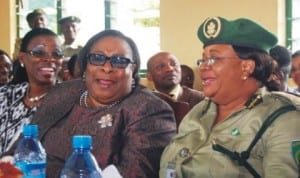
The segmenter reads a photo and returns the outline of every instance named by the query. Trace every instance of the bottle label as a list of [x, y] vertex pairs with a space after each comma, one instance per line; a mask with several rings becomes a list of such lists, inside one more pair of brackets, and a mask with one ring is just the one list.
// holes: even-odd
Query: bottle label
[[32, 163], [28, 163], [21, 161], [17, 162], [15, 164], [16, 168], [17, 167], [23, 172], [24, 176], [23, 178], [45, 178], [46, 167], [46, 163], [44, 162]]

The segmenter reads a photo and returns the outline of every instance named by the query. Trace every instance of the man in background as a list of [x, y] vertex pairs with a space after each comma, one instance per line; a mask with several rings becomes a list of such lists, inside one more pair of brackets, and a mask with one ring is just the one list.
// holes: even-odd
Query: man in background
[[60, 27], [61, 31], [63, 35], [63, 44], [62, 48], [63, 50], [64, 58], [61, 70], [58, 75], [59, 75], [59, 80], [61, 81], [65, 81], [70, 79], [70, 75], [68, 67], [68, 63], [71, 56], [76, 55], [77, 55], [82, 48], [82, 47], [79, 43], [77, 36], [80, 29], [79, 25], [81, 21], [78, 17], [74, 16], [68, 16], [59, 20], [58, 23]]
[[[38, 28], [46, 28], [48, 24], [48, 22], [45, 11], [43, 9], [39, 8], [37, 9], [35, 9], [26, 16], [26, 18], [28, 25], [31, 29]], [[15, 60], [16, 59], [18, 54], [20, 50], [20, 46], [21, 44], [22, 38], [17, 38], [15, 44], [15, 49], [13, 55], [13, 60]]]
[[63, 47], [64, 57], [69, 58], [73, 55], [78, 53], [82, 48], [78, 41], [77, 36], [80, 29], [79, 26], [81, 21], [78, 17], [74, 16], [67, 16], [69, 17], [65, 17], [59, 20], [58, 23], [60, 25], [61, 31], [63, 35], [64, 39], [63, 43]]
[[277, 45], [270, 50], [270, 54], [276, 62], [278, 66], [276, 73], [277, 73], [277, 77], [279, 81], [279, 90], [282, 91], [299, 95], [300, 93], [295, 90], [295, 89], [288, 87], [288, 79], [290, 74], [291, 68], [291, 54], [289, 50], [285, 47], [283, 46]]
[[[180, 113], [180, 118], [176, 117], [176, 110], [170, 103], [168, 98], [171, 98], [173, 101], [186, 103], [188, 105], [188, 109], [184, 109], [185, 114], [197, 104], [204, 99], [203, 93], [197, 90], [189, 88], [185, 86], [180, 86], [181, 76], [181, 69], [179, 61], [176, 56], [168, 52], [159, 52], [151, 57], [148, 61], [147, 66], [147, 79], [154, 83], [155, 91], [159, 93], [161, 98], [168, 102], [174, 110], [178, 126], [184, 114]], [[162, 98], [160, 95], [163, 95]]]
[[[15, 48], [13, 54], [13, 59], [12, 57], [13, 63], [13, 76], [11, 82], [13, 84], [24, 83], [22, 82], [28, 81], [27, 75], [26, 73], [26, 69], [20, 65], [20, 63], [18, 59], [18, 55], [20, 51], [20, 49], [22, 38], [17, 38], [15, 44]], [[31, 30], [37, 28], [47, 28], [48, 24], [48, 20], [46, 16], [46, 14], [44, 10], [40, 8], [36, 9], [35, 9], [26, 16], [26, 18], [28, 25], [31, 29]]]
[[46, 14], [43, 9], [35, 9], [35, 10], [27, 15], [26, 19], [30, 28], [32, 29], [37, 28], [46, 28], [48, 24], [48, 20], [47, 19]]

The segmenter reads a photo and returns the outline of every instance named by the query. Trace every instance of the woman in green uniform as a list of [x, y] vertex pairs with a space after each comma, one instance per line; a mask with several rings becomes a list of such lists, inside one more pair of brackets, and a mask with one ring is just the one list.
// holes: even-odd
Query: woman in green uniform
[[[298, 177], [298, 167], [291, 153], [291, 140], [300, 139], [300, 124], [299, 97], [281, 92], [268, 92], [268, 86], [276, 84], [276, 77], [273, 73], [276, 64], [269, 54], [269, 50], [277, 43], [277, 38], [262, 26], [251, 20], [243, 18], [234, 20], [230, 20], [220, 17], [213, 17], [205, 20], [198, 29], [198, 37], [204, 46], [202, 58], [197, 61], [199, 68], [199, 74], [202, 81], [203, 89], [206, 98], [197, 105], [185, 116], [179, 128], [179, 132], [164, 151], [161, 159], [160, 172], [160, 177], [212, 178], [243, 178], [262, 177], [269, 178]], [[264, 126], [264, 122], [280, 108], [269, 123]], [[259, 131], [262, 125], [266, 130]], [[257, 134], [257, 139], [253, 140]]]

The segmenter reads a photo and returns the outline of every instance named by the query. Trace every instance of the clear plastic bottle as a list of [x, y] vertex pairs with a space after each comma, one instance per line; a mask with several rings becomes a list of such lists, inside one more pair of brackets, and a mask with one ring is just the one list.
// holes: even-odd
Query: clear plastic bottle
[[87, 135], [75, 135], [72, 140], [73, 144], [73, 152], [65, 164], [60, 176], [62, 178], [102, 178], [101, 174], [101, 170], [98, 165], [98, 164], [95, 159], [90, 150], [92, 149], [92, 140], [91, 136]]
[[42, 145], [38, 139], [38, 126], [36, 125], [25, 125], [24, 124], [22, 133], [24, 137], [20, 140], [14, 153], [14, 163], [16, 167], [17, 167], [23, 172], [24, 176], [23, 178], [45, 178], [46, 168], [46, 153]]

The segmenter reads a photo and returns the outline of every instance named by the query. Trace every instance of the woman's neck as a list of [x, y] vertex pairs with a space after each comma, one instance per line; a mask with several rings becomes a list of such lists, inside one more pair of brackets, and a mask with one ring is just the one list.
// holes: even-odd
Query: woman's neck
[[[226, 101], [228, 102], [219, 102], [215, 101], [216, 104], [217, 102], [217, 114], [216, 118], [214, 122], [214, 125], [224, 120], [233, 113], [240, 110], [245, 107], [245, 104], [249, 99], [257, 90], [259, 87], [259, 83], [257, 82], [253, 79], [253, 81], [249, 81], [248, 84], [241, 87], [241, 92], [235, 92], [237, 95], [232, 98], [233, 99]], [[247, 79], [250, 80], [252, 79]]]
[[30, 83], [28, 87], [28, 94], [32, 97], [39, 96], [46, 93], [54, 86], [53, 84], [45, 85], [40, 85], [32, 84]]
[[31, 108], [39, 106], [41, 104], [42, 100], [46, 95], [48, 92], [53, 86], [54, 85], [37, 85], [30, 83], [27, 89], [25, 96], [23, 100], [23, 104], [24, 103], [26, 107]]

